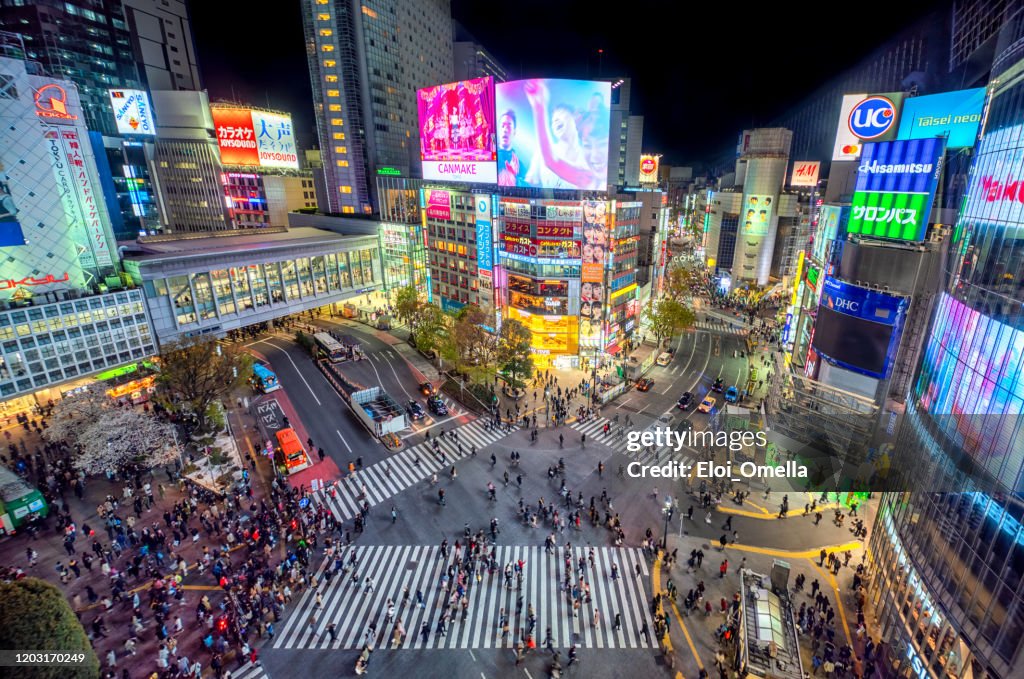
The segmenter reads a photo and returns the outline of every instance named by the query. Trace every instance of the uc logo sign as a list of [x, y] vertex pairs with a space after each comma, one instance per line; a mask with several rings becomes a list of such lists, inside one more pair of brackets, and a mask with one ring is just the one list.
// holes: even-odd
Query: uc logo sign
[[879, 96], [873, 96], [865, 99], [856, 105], [850, 113], [848, 124], [850, 131], [856, 136], [862, 139], [872, 139], [882, 136], [892, 128], [896, 118], [895, 106], [892, 101], [885, 97]]
[[489, 205], [487, 199], [481, 199], [478, 203], [478, 212], [482, 214], [487, 213]]

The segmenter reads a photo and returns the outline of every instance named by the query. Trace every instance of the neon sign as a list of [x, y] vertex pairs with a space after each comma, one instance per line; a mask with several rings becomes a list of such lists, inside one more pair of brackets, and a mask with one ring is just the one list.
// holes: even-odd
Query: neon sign
[[53, 118], [65, 120], [77, 120], [79, 116], [69, 113], [67, 106], [67, 91], [62, 87], [55, 84], [49, 84], [37, 89], [35, 96], [36, 115], [45, 118]]
[[0, 280], [0, 290], [4, 290], [13, 289], [19, 286], [38, 286], [69, 281], [69, 274], [65, 272], [58, 278], [51, 274], [47, 274], [42, 278], [36, 278], [28, 276], [20, 280], [8, 279], [4, 280]]

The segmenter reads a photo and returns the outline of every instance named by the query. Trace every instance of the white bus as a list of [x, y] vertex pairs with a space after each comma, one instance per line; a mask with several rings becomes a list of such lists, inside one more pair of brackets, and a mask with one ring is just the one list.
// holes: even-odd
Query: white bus
[[346, 352], [343, 346], [329, 334], [325, 332], [321, 332], [314, 335], [314, 339], [322, 357], [329, 359], [333, 364], [344, 360], [346, 356]]

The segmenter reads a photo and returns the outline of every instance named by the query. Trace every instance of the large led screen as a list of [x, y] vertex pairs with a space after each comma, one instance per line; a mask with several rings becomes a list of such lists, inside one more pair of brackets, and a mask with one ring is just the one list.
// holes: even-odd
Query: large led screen
[[894, 327], [890, 325], [864, 320], [835, 311], [823, 306], [818, 309], [817, 320], [814, 331], [813, 346], [818, 353], [833, 359], [842, 365], [850, 367], [879, 376], [884, 374], [888, 350]]
[[611, 87], [609, 82], [548, 79], [531, 79], [496, 84], [496, 97], [498, 132], [497, 157], [497, 183], [502, 186], [589, 190], [606, 190], [608, 168], [609, 107]]
[[471, 80], [455, 82], [422, 89], [417, 92], [420, 149], [424, 179], [489, 183], [495, 183], [495, 119], [494, 84], [491, 76]]
[[916, 389], [919, 406], [929, 414], [946, 436], [970, 454], [994, 476], [1015, 475], [1021, 466], [1024, 452], [1014, 447], [1019, 417], [1024, 410], [1024, 381], [1020, 376], [1024, 361], [1024, 332], [982, 314], [944, 292], [937, 304], [931, 333], [928, 339]]

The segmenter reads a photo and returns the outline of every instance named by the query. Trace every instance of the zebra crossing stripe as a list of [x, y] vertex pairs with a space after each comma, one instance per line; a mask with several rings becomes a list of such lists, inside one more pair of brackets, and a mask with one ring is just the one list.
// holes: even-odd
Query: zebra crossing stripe
[[[434, 474], [450, 468], [450, 464], [470, 456], [470, 448], [475, 446], [478, 451], [508, 435], [501, 431], [484, 429], [479, 419], [455, 429], [460, 433], [458, 442], [447, 436], [436, 438], [447, 462], [441, 463], [433, 453], [433, 442], [423, 442], [360, 470], [356, 474], [340, 481], [331, 489], [316, 492], [315, 497], [329, 508], [338, 520], [347, 520], [359, 513], [362, 502], [359, 497], [365, 484], [366, 488], [366, 500], [371, 506], [379, 504]], [[418, 467], [415, 462], [417, 458], [421, 461]], [[459, 453], [460, 442], [463, 449]]]
[[[351, 576], [340, 572], [327, 583], [320, 577], [323, 607], [317, 610], [314, 590], [305, 592], [275, 641], [274, 648], [360, 648], [366, 641], [367, 629], [375, 628], [374, 646], [391, 644], [396, 622], [402, 619], [406, 634], [399, 647], [408, 649], [511, 648], [528, 628], [527, 612], [533, 604], [537, 621], [532, 633], [541, 646], [548, 626], [552, 628], [553, 643], [559, 647], [574, 643], [593, 648], [652, 648], [639, 632], [644, 624], [653, 629], [644, 579], [634, 575], [638, 564], [645, 575], [648, 568], [639, 548], [596, 547], [594, 568], [587, 563], [586, 574], [593, 603], [582, 605], [576, 618], [567, 592], [563, 592], [565, 550], [558, 549], [550, 556], [539, 546], [498, 546], [496, 556], [499, 565], [525, 560], [523, 590], [507, 589], [502, 568], [491, 574], [483, 571], [481, 581], [469, 583], [467, 621], [461, 620], [461, 606], [452, 607], [444, 636], [435, 632], [445, 600], [456, 587], [451, 582], [447, 591], [441, 590], [442, 578], [455, 555], [442, 559], [438, 546], [356, 546], [358, 582], [353, 583]], [[588, 556], [586, 547], [574, 547], [570, 554], [570, 582], [578, 581], [577, 561]], [[498, 615], [503, 608], [509, 618], [510, 634], [503, 638]], [[386, 617], [388, 598], [396, 605], [396, 620], [389, 624]], [[414, 600], [417, 589], [425, 592], [425, 605], [421, 609]], [[409, 586], [409, 606], [402, 606], [402, 587]], [[326, 627], [333, 622], [338, 635], [332, 644]], [[615, 613], [622, 614], [622, 628], [613, 630]], [[612, 563], [617, 565], [621, 576], [613, 581], [610, 576]], [[515, 615], [516, 600], [523, 596], [522, 614]], [[425, 643], [419, 630], [425, 621], [429, 627]], [[366, 576], [373, 580], [373, 592], [365, 592]], [[594, 609], [601, 611], [599, 625], [593, 626]], [[327, 559], [319, 572], [333, 564]], [[317, 616], [312, 626], [308, 623], [311, 615]]]
[[225, 676], [231, 679], [270, 679], [264, 667], [260, 664], [247, 663], [240, 668], [226, 672]]

